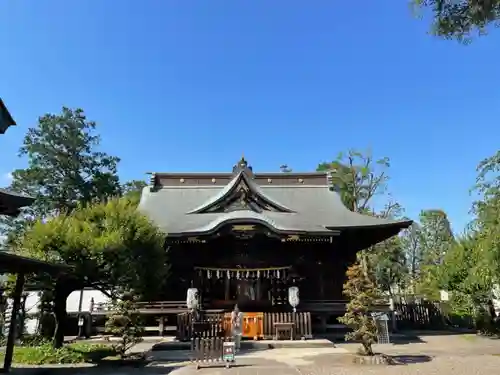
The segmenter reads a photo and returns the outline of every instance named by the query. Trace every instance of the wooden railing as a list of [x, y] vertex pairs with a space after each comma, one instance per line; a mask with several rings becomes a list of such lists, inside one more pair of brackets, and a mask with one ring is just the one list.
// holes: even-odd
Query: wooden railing
[[[174, 314], [183, 312], [187, 311], [186, 301], [158, 301], [156, 302], [139, 302], [134, 305], [140, 314]], [[105, 314], [111, 312], [112, 308], [110, 303], [100, 302], [96, 303], [90, 303], [90, 312], [95, 314], [96, 313]]]
[[[182, 313], [177, 315], [177, 339], [181, 341], [189, 341], [193, 337], [219, 337], [231, 335], [230, 326], [227, 321], [228, 313], [215, 312], [217, 313], [204, 313], [204, 317], [201, 318], [201, 323], [192, 324], [190, 313]], [[294, 331], [296, 339], [308, 339], [312, 338], [312, 333], [311, 314], [308, 312], [298, 312], [296, 313], [263, 313], [262, 330], [261, 334], [257, 328], [257, 334], [248, 336], [259, 338], [272, 339], [275, 335], [275, 323], [294, 323]], [[260, 321], [257, 315], [255, 324], [259, 325]]]
[[[304, 300], [299, 304], [298, 309], [300, 311], [306, 311], [314, 313], [328, 313], [335, 314], [339, 313], [341, 314], [345, 313], [348, 300]], [[378, 304], [374, 306], [374, 311], [382, 311], [386, 312], [389, 311], [389, 303], [385, 304]]]
[[304, 300], [299, 304], [298, 309], [304, 311], [315, 312], [319, 312], [344, 313], [348, 301], [344, 300]]

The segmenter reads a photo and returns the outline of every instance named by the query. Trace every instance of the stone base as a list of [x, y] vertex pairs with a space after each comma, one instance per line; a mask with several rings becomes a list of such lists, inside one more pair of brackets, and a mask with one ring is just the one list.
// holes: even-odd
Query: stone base
[[367, 356], [355, 355], [353, 358], [353, 363], [363, 365], [395, 365], [396, 363], [392, 357], [387, 355], [381, 354], [376, 354], [372, 356]]

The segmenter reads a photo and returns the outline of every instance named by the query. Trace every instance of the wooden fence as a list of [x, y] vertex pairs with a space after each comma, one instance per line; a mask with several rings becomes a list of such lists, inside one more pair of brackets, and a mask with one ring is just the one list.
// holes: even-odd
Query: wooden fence
[[223, 361], [223, 347], [225, 339], [222, 337], [215, 337], [209, 338], [193, 337], [191, 341], [191, 361], [196, 363], [198, 369], [201, 364], [207, 363], [206, 364]]
[[439, 302], [425, 301], [419, 303], [394, 303], [394, 311], [396, 314], [396, 322], [398, 330], [431, 330], [444, 329], [449, 327], [449, 321], [442, 309]]
[[[225, 314], [221, 312], [212, 313], [210, 312], [204, 312], [201, 317], [199, 322], [192, 324], [192, 318], [190, 313], [182, 313], [177, 315], [177, 331], [176, 336], [179, 341], [189, 341], [194, 336], [207, 338], [214, 337], [227, 337], [231, 335], [230, 329], [225, 318]], [[263, 313], [262, 334], [254, 335], [258, 338], [271, 339], [275, 336], [275, 323], [293, 323], [294, 327], [294, 334], [296, 339], [308, 339], [312, 338], [312, 333], [311, 314], [308, 312], [300, 312], [296, 313]], [[259, 324], [258, 319], [255, 324]], [[195, 335], [194, 329], [197, 331]]]
[[264, 313], [264, 339], [272, 339], [275, 335], [275, 323], [294, 323], [294, 328], [295, 338], [302, 339], [312, 339], [312, 329], [311, 316], [310, 312], [301, 312], [293, 313], [290, 312], [286, 313]]
[[177, 325], [176, 338], [180, 341], [189, 341], [195, 336], [200, 338], [223, 337], [225, 336], [224, 327], [224, 313], [218, 312], [200, 312], [200, 316], [199, 320], [193, 324], [192, 319], [192, 315], [189, 313], [181, 313], [177, 315]]

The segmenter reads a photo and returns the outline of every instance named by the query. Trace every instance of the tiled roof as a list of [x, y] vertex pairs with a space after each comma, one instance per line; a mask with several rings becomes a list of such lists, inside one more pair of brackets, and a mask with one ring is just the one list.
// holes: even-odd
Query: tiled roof
[[[139, 206], [139, 209], [152, 219], [163, 230], [170, 235], [195, 235], [214, 231], [224, 224], [251, 223], [259, 223], [267, 226], [279, 232], [321, 234], [335, 234], [348, 228], [361, 227], [370, 228], [388, 226], [396, 227], [400, 229], [408, 227], [412, 221], [398, 221], [383, 219], [351, 212], [343, 204], [338, 193], [330, 189], [327, 185], [321, 186], [309, 186], [305, 185], [283, 186], [272, 185], [260, 186], [252, 182], [251, 178], [240, 173], [225, 187], [215, 186], [163, 186], [158, 189], [144, 188]], [[213, 213], [209, 212], [201, 213], [204, 209], [224, 199], [235, 187], [241, 181], [247, 184], [250, 190], [255, 194], [281, 208], [280, 213], [274, 210], [258, 212], [243, 209], [234, 211]]]

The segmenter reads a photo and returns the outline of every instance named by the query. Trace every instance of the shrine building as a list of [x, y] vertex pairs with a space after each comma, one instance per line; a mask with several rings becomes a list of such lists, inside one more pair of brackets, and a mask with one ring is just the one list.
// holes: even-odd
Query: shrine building
[[347, 267], [355, 261], [357, 252], [392, 237], [410, 225], [411, 221], [382, 219], [353, 212], [346, 208], [332, 183], [332, 175], [326, 172], [288, 173], [255, 173], [243, 157], [229, 173], [152, 173], [150, 186], [144, 189], [139, 206], [142, 211], [167, 234], [166, 242], [171, 260], [171, 283], [166, 298], [170, 300], [185, 300], [187, 288], [198, 288], [202, 309], [230, 311], [236, 303], [243, 312], [252, 313], [289, 312], [292, 308], [289, 303], [289, 287], [298, 286], [300, 300], [296, 311], [305, 311], [324, 322], [326, 311], [336, 316], [344, 314], [346, 302], [342, 292]]

